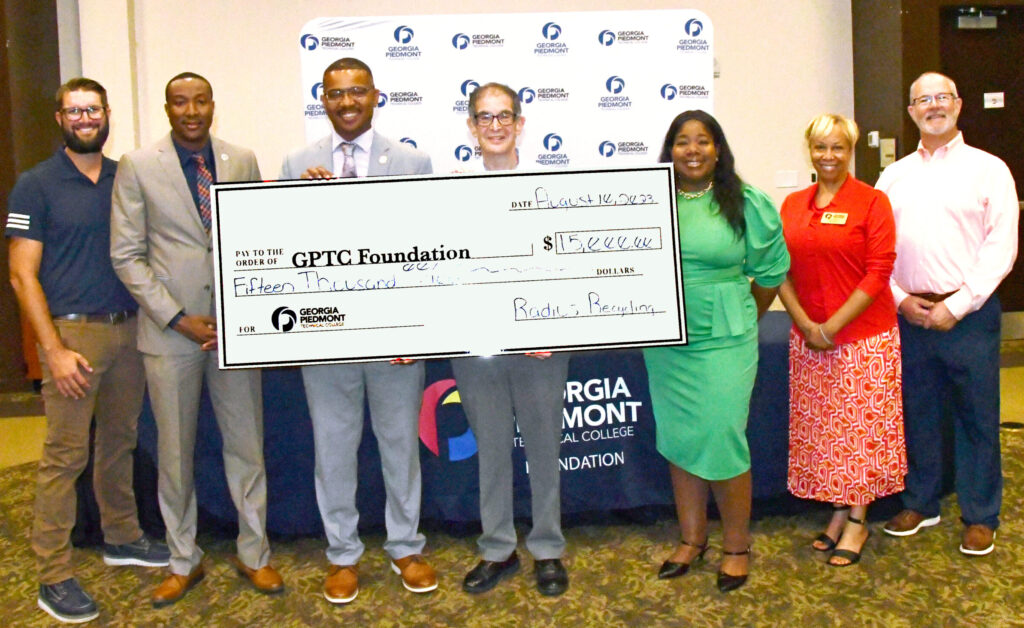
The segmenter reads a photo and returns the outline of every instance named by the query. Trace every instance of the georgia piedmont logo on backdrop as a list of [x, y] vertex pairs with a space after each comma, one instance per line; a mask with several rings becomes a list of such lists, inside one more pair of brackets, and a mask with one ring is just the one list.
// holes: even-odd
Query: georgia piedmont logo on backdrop
[[411, 44], [414, 38], [415, 34], [413, 29], [406, 25], [400, 25], [394, 30], [393, 35], [395, 41], [398, 45], [388, 47], [385, 53], [385, 57], [389, 59], [417, 59], [421, 57], [421, 52], [418, 46]]
[[399, 106], [416, 105], [423, 105], [423, 98], [416, 90], [397, 90], [387, 93], [381, 92], [378, 101], [378, 108], [388, 104]]
[[648, 151], [647, 145], [642, 140], [629, 140], [614, 142], [616, 141], [606, 140], [600, 143], [598, 147], [598, 153], [605, 157], [611, 157], [617, 153], [621, 155], [646, 155]]
[[602, 45], [607, 47], [616, 44], [643, 44], [648, 42], [649, 38], [645, 31], [639, 30], [623, 30], [615, 31], [604, 29], [598, 35], [598, 42]]
[[691, 18], [685, 22], [684, 27], [685, 37], [679, 40], [677, 46], [677, 50], [685, 53], [698, 52], [706, 52], [710, 51], [710, 42], [705, 38], [700, 37], [704, 30], [704, 26], [700, 20], [695, 18]]
[[462, 98], [457, 98], [453, 104], [452, 111], [456, 113], [467, 113], [468, 111], [469, 95], [479, 87], [479, 83], [473, 79], [467, 79], [461, 82], [459, 89]]
[[538, 55], [551, 56], [562, 56], [568, 54], [568, 47], [564, 42], [559, 40], [562, 35], [562, 28], [555, 22], [546, 22], [541, 29], [541, 35], [543, 39], [537, 43], [534, 49], [534, 53]]
[[570, 161], [568, 155], [561, 151], [563, 144], [563, 138], [556, 132], [550, 132], [543, 136], [542, 145], [546, 152], [539, 153], [536, 159], [537, 164], [543, 166], [568, 166]]
[[339, 37], [322, 35], [318, 37], [312, 34], [303, 34], [300, 39], [300, 45], [304, 50], [311, 51], [321, 48], [325, 50], [349, 50], [355, 48], [355, 42], [349, 37]]
[[469, 161], [472, 157], [474, 152], [472, 147], [463, 144], [457, 146], [454, 151], [454, 155], [456, 159], [461, 162], [465, 162]]
[[305, 104], [304, 117], [308, 119], [313, 119], [326, 117], [320, 98], [323, 92], [323, 86], [322, 82], [315, 82], [311, 87], [309, 92], [314, 102]]
[[274, 310], [271, 317], [271, 323], [274, 328], [283, 332], [289, 332], [294, 326], [297, 319], [295, 312], [286, 306], [281, 306]]
[[629, 97], [623, 94], [625, 90], [626, 84], [625, 80], [618, 76], [614, 75], [608, 78], [605, 82], [605, 89], [610, 95], [601, 97], [598, 102], [597, 107], [602, 110], [626, 110], [630, 108], [632, 103]]
[[443, 379], [429, 385], [424, 389], [419, 418], [419, 437], [424, 446], [434, 455], [453, 462], [469, 459], [477, 453], [477, 443], [462, 408], [460, 395], [454, 379]]
[[460, 50], [465, 50], [471, 46], [474, 48], [484, 48], [503, 47], [505, 39], [501, 34], [495, 33], [478, 33], [470, 35], [463, 33], [457, 33], [452, 39], [452, 44], [455, 49]]
[[660, 89], [660, 94], [663, 99], [669, 101], [674, 100], [677, 96], [681, 97], [697, 99], [707, 99], [710, 95], [710, 90], [703, 85], [696, 84], [684, 85], [677, 85], [670, 83], [665, 83]]
[[550, 87], [534, 88], [528, 86], [519, 88], [518, 93], [520, 100], [523, 105], [527, 105], [535, 102], [539, 103], [566, 102], [569, 98], [569, 93], [565, 88], [559, 87]]

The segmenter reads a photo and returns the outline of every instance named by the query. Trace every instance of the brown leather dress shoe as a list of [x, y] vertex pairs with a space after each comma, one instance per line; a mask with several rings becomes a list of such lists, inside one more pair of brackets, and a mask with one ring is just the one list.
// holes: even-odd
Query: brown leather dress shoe
[[239, 574], [247, 578], [254, 588], [258, 591], [265, 594], [275, 594], [280, 593], [284, 590], [284, 586], [282, 578], [272, 566], [268, 564], [258, 569], [252, 569], [245, 565], [239, 558], [232, 556], [231, 561]]
[[345, 604], [355, 599], [358, 593], [358, 576], [357, 565], [340, 566], [331, 564], [325, 581], [323, 592], [325, 599], [334, 604]]
[[404, 587], [408, 590], [415, 593], [425, 593], [435, 590], [438, 585], [436, 573], [420, 554], [416, 554], [391, 561], [392, 570], [396, 573], [401, 575]]
[[994, 548], [995, 531], [987, 526], [980, 524], [973, 524], [965, 526], [962, 536], [962, 541], [958, 551], [966, 555], [975, 556], [987, 555], [992, 552]]
[[154, 608], [160, 608], [174, 603], [181, 599], [187, 591], [200, 582], [205, 576], [203, 567], [200, 563], [192, 572], [185, 576], [172, 573], [160, 584], [154, 592], [151, 599]]
[[886, 534], [901, 537], [915, 535], [921, 528], [937, 525], [941, 520], [941, 516], [928, 517], [916, 511], [909, 509], [905, 509], [892, 518], [884, 525], [883, 530]]

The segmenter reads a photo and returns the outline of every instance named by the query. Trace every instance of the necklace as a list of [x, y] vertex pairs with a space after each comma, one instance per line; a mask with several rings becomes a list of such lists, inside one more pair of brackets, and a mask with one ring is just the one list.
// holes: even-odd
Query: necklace
[[713, 186], [713, 180], [711, 180], [705, 188], [699, 191], [695, 192], [687, 192], [681, 189], [677, 189], [677, 193], [687, 200], [693, 200], [701, 197], [705, 195], [712, 190]]

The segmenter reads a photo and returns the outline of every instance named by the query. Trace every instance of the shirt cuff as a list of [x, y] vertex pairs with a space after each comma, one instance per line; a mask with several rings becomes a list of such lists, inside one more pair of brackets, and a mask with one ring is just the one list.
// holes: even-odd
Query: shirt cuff
[[168, 329], [173, 329], [181, 319], [185, 317], [185, 311], [181, 310], [171, 319], [167, 325]]

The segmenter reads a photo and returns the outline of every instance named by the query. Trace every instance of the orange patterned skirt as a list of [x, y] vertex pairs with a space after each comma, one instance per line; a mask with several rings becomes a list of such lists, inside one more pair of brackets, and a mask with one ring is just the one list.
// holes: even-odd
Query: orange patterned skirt
[[902, 405], [900, 342], [898, 326], [870, 338], [840, 345], [832, 350], [822, 352], [809, 350], [799, 332], [791, 329], [789, 347], [790, 411], [788, 490], [797, 497], [839, 504], [866, 505], [880, 497], [902, 491], [907, 468]]

